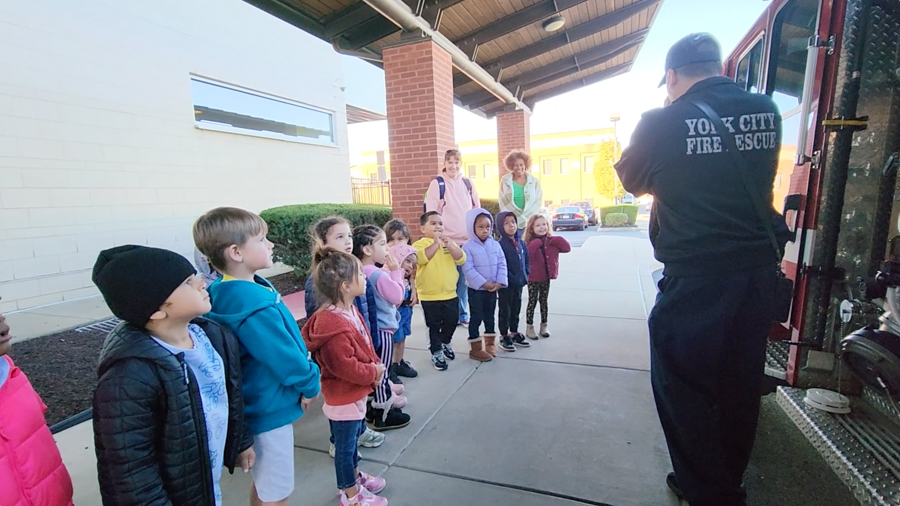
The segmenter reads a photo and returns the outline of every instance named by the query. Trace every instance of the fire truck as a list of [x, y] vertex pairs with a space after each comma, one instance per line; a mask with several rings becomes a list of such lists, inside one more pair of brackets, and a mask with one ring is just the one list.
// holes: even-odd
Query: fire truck
[[863, 504], [900, 504], [900, 252], [898, 169], [900, 165], [900, 0], [773, 0], [725, 62], [726, 73], [748, 91], [769, 94], [780, 107], [783, 119], [783, 145], [774, 186], [775, 202], [795, 236], [783, 256], [782, 270], [794, 283], [791, 315], [785, 323], [774, 323], [769, 336], [766, 373], [779, 381], [776, 400]]

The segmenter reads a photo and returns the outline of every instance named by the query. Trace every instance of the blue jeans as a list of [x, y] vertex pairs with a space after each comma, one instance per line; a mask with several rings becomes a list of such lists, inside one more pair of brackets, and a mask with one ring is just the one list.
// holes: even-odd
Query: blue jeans
[[463, 273], [462, 266], [457, 266], [457, 270], [459, 275], [456, 289], [457, 297], [459, 301], [459, 322], [469, 322], [468, 303], [468, 288], [466, 284], [465, 277]]
[[335, 457], [334, 462], [338, 488], [342, 490], [354, 486], [357, 481], [357, 470], [359, 459], [357, 446], [358, 438], [365, 430], [365, 420], [341, 421], [329, 420], [331, 431], [335, 446]]

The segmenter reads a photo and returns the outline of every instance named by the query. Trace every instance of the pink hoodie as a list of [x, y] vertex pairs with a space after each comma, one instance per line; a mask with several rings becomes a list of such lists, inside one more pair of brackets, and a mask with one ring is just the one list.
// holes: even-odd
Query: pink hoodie
[[468, 232], [466, 222], [466, 212], [481, 207], [479, 196], [473, 184], [471, 195], [459, 171], [456, 179], [451, 179], [445, 171], [439, 175], [445, 179], [445, 191], [444, 200], [440, 201], [440, 192], [438, 183], [436, 179], [432, 180], [429, 186], [425, 202], [425, 211], [436, 211], [441, 213], [445, 235], [460, 246], [468, 240]]

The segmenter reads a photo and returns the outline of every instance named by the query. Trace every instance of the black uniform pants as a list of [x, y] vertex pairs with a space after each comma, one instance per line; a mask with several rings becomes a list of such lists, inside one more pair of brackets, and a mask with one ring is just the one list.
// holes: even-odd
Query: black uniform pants
[[442, 351], [442, 344], [450, 344], [459, 320], [459, 299], [455, 297], [453, 299], [438, 301], [421, 301], [426, 324], [429, 331], [429, 348], [432, 354]]
[[502, 288], [498, 291], [499, 298], [499, 308], [498, 313], [500, 335], [505, 335], [508, 333], [518, 333], [518, 328], [522, 303], [522, 291], [523, 287], [518, 286]]
[[745, 505], [745, 498], [741, 487], [743, 474], [748, 464], [755, 436], [760, 406], [760, 390], [764, 369], [767, 334], [772, 322], [775, 275], [773, 266], [720, 275], [699, 277], [664, 277], [659, 284], [660, 292], [649, 319], [651, 366], [651, 382], [658, 412], [678, 482], [691, 506], [718, 506]]

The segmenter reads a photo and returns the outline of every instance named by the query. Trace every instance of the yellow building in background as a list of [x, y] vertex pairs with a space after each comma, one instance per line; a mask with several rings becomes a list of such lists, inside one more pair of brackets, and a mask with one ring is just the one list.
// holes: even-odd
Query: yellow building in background
[[[601, 143], [612, 141], [614, 137], [614, 129], [610, 128], [535, 135], [531, 137], [532, 174], [541, 180], [544, 202], [545, 206], [559, 206], [570, 202], [587, 200], [595, 205], [607, 204], [607, 200], [597, 196], [596, 186], [593, 171], [595, 162], [599, 157]], [[462, 155], [463, 174], [471, 180], [482, 198], [496, 199], [499, 192], [499, 177], [507, 171], [498, 165], [497, 144], [495, 139], [460, 142], [458, 148]], [[351, 167], [351, 176], [376, 181], [390, 180], [389, 155], [387, 151], [371, 151], [363, 153], [359, 164]], [[436, 176], [440, 167], [435, 167]], [[423, 198], [426, 189], [422, 188]]]

